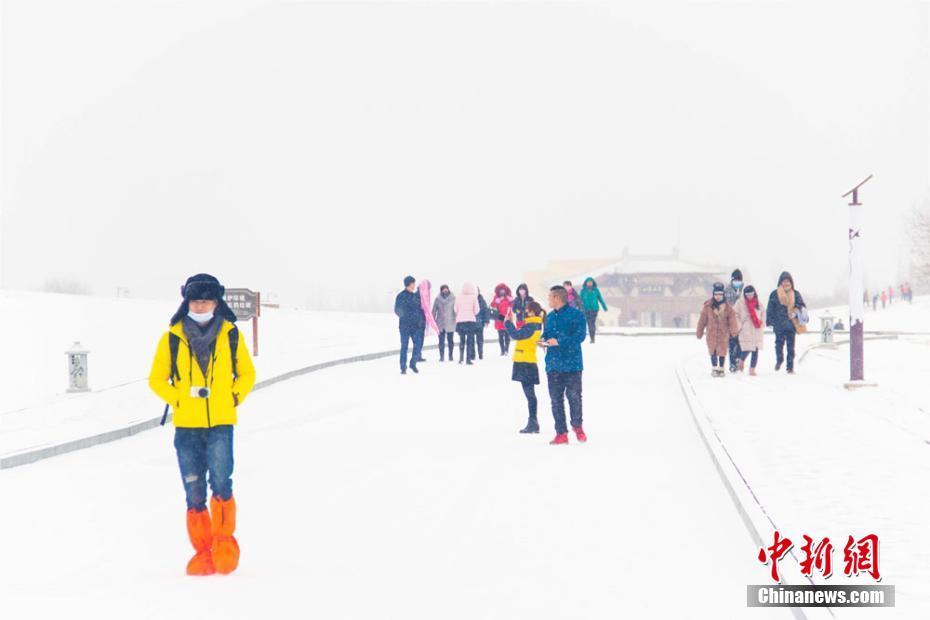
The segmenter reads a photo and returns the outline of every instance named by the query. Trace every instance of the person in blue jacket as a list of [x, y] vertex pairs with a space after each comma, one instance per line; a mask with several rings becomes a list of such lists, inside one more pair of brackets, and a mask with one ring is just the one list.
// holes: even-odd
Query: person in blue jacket
[[397, 296], [395, 300], [394, 312], [399, 318], [399, 329], [401, 342], [400, 357], [401, 374], [406, 374], [408, 343], [412, 340], [413, 348], [409, 363], [409, 367], [414, 373], [418, 373], [417, 363], [421, 358], [426, 322], [419, 293], [415, 292], [416, 288], [416, 279], [409, 275], [404, 278], [404, 289]]
[[568, 399], [572, 427], [579, 442], [585, 442], [587, 438], [582, 427], [582, 380], [583, 362], [581, 346], [587, 336], [587, 323], [584, 313], [568, 304], [567, 290], [562, 286], [555, 286], [550, 289], [549, 298], [549, 305], [552, 311], [548, 314], [540, 341], [540, 346], [546, 347], [546, 368], [548, 387], [557, 436], [549, 443], [554, 445], [567, 444], [568, 440], [564, 400]]

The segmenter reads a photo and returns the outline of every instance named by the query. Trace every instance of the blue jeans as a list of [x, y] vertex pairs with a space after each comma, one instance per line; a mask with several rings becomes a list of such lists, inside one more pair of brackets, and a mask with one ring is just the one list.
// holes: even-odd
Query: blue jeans
[[233, 425], [219, 425], [209, 428], [176, 428], [174, 442], [185, 492], [188, 509], [194, 509], [199, 512], [207, 509], [207, 475], [209, 471], [209, 483], [214, 495], [225, 501], [232, 497], [233, 447]]
[[421, 357], [425, 331], [423, 326], [409, 328], [401, 326], [400, 331], [401, 346], [400, 353], [400, 366], [401, 370], [405, 370], [407, 366], [407, 356], [409, 339], [413, 341], [413, 349], [410, 358], [410, 367], [415, 368], [417, 364], [417, 360]]

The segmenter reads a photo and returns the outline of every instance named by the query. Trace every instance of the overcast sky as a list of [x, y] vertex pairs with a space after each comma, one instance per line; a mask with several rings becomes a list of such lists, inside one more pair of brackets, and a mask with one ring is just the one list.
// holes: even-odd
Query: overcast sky
[[876, 174], [864, 191], [868, 286], [886, 285], [905, 275], [909, 251], [902, 245], [906, 212], [930, 193], [930, 13], [928, 2], [614, 2], [602, 3], [394, 2], [3, 0], [0, 78], [2, 286], [35, 289], [50, 277], [79, 278], [98, 294], [113, 294], [119, 284], [141, 297], [172, 297], [189, 274], [211, 270], [227, 284], [271, 291], [299, 305], [317, 288], [341, 298], [397, 290], [406, 273], [450, 283], [511, 281], [555, 258], [610, 257], [622, 252], [668, 252], [680, 234], [683, 257], [745, 269], [748, 280], [770, 289], [780, 269], [793, 270], [800, 290], [821, 295], [845, 285], [847, 208], [840, 195], [868, 174]]

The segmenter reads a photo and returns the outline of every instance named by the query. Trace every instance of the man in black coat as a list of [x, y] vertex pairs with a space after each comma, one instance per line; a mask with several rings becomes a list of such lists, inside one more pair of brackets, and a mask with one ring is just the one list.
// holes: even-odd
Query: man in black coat
[[404, 278], [404, 289], [396, 296], [394, 311], [399, 318], [399, 327], [401, 343], [400, 356], [400, 362], [401, 374], [406, 374], [408, 343], [412, 338], [413, 348], [410, 358], [409, 367], [414, 373], [418, 373], [416, 362], [420, 360], [425, 332], [425, 316], [421, 305], [420, 296], [416, 291], [416, 280], [411, 275]]

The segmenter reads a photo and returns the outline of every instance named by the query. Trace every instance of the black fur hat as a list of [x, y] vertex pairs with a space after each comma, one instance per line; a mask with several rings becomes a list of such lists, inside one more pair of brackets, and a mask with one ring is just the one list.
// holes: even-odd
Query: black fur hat
[[189, 311], [189, 302], [193, 300], [212, 300], [217, 302], [215, 315], [234, 323], [237, 318], [224, 300], [225, 288], [216, 277], [209, 274], [201, 273], [188, 278], [180, 290], [183, 300], [170, 322], [172, 326], [185, 317]]

